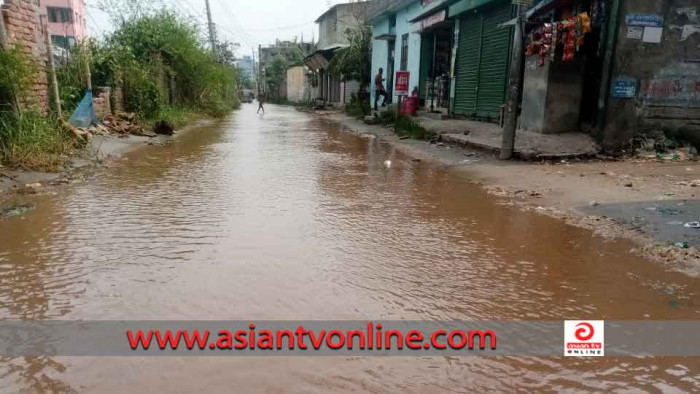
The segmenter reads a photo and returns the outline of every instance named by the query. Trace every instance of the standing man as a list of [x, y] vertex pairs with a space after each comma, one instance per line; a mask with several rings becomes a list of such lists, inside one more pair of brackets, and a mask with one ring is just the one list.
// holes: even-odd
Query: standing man
[[378, 105], [379, 97], [383, 95], [382, 107], [386, 106], [386, 101], [388, 100], [388, 96], [383, 84], [384, 79], [383, 76], [383, 68], [379, 68], [378, 73], [375, 78], [375, 93], [374, 110], [378, 112]]
[[265, 97], [265, 92], [262, 92], [258, 94], [259, 107], [257, 111], [258, 115], [260, 112], [261, 109], [263, 113], [264, 116], [265, 114], [264, 103], [266, 96]]

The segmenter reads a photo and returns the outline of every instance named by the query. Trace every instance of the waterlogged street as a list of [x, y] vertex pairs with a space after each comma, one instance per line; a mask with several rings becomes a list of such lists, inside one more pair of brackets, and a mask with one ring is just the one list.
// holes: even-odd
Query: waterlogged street
[[[0, 221], [0, 318], [5, 319], [50, 320], [405, 320], [559, 320], [580, 318], [685, 320], [700, 318], [700, 281], [631, 255], [629, 242], [605, 240], [551, 218], [501, 205], [470, 181], [468, 173], [414, 161], [373, 139], [356, 137], [328, 121], [285, 107], [267, 106], [268, 115], [259, 118], [252, 103], [222, 121], [181, 134], [171, 146], [143, 148], [84, 183], [69, 185], [54, 195], [25, 198], [37, 209]], [[700, 390], [700, 362], [692, 358], [622, 358], [582, 359], [510, 357], [490, 358], [463, 357], [331, 357], [25, 357], [0, 360], [0, 391], [5, 392], [343, 392], [399, 392], [560, 391], [674, 392]]]

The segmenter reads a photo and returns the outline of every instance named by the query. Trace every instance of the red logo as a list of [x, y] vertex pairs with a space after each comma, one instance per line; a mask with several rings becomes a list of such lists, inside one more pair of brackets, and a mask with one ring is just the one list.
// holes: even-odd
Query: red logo
[[576, 325], [575, 336], [577, 340], [583, 341], [587, 341], [594, 337], [595, 331], [592, 325], [588, 323], [580, 323]]

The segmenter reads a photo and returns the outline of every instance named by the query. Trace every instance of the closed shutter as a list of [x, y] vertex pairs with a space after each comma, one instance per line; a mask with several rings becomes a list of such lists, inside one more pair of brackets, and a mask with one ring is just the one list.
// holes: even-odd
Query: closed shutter
[[513, 31], [512, 28], [498, 27], [509, 20], [514, 16], [513, 8], [510, 3], [502, 3], [497, 6], [488, 8], [477, 12], [471, 12], [460, 20], [460, 32], [456, 71], [455, 101], [454, 112], [458, 115], [473, 117], [497, 119], [500, 114], [500, 106], [505, 103]]
[[477, 96], [479, 77], [479, 62], [481, 47], [481, 37], [482, 29], [481, 16], [477, 14], [472, 14], [461, 18], [459, 27], [460, 27], [456, 69], [455, 72], [456, 76], [455, 97], [454, 112], [459, 115], [470, 116], [476, 116], [477, 106]]
[[502, 24], [510, 20], [513, 15], [512, 7], [509, 3], [492, 9], [483, 14], [482, 48], [480, 69], [477, 113], [478, 117], [497, 119], [500, 115], [500, 106], [505, 103], [506, 97], [513, 32], [512, 28], [498, 27]]

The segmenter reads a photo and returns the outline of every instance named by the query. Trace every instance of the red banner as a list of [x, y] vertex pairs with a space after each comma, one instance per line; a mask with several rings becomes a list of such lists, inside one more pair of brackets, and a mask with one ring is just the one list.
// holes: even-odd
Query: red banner
[[409, 88], [410, 72], [406, 71], [396, 71], [395, 86], [394, 93], [398, 96], [407, 96], [409, 93]]

